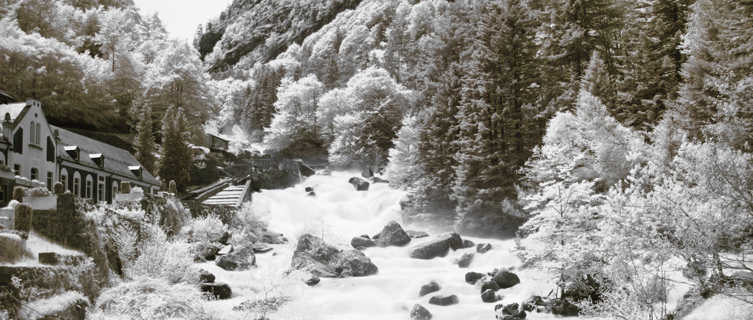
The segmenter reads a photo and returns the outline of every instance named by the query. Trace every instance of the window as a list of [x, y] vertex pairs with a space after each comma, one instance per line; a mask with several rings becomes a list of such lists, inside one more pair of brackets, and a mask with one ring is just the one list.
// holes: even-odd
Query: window
[[47, 153], [47, 157], [46, 157], [48, 162], [55, 162], [55, 145], [51, 137], [47, 136], [47, 147], [46, 151]]
[[100, 176], [98, 179], [99, 181], [97, 187], [97, 200], [100, 201], [105, 201], [105, 194], [104, 196], [105, 188], [105, 181], [104, 177]]
[[88, 175], [86, 178], [86, 190], [85, 197], [88, 199], [92, 199], [93, 195], [93, 189], [92, 191], [93, 185], [93, 183], [91, 175]]
[[14, 164], [14, 175], [19, 176], [21, 175], [21, 168], [20, 164]]
[[111, 198], [114, 202], [115, 198], [115, 197], [118, 192], [118, 182], [114, 180], [111, 180], [112, 186], [112, 191]]
[[23, 154], [23, 139], [24, 137], [23, 128], [19, 128], [16, 132], [13, 137], [13, 151], [20, 154]]
[[61, 172], [60, 180], [64, 187], [64, 190], [68, 191], [68, 174], [66, 169], [62, 169]]
[[37, 146], [41, 145], [40, 140], [41, 142], [41, 127], [40, 123], [39, 123], [32, 121], [30, 125], [30, 139], [29, 143], [32, 144], [37, 145]]
[[31, 144], [35, 144], [36, 140], [36, 124], [33, 120], [30, 124], [30, 132], [29, 130], [30, 138], [29, 143]]
[[31, 168], [31, 180], [38, 180], [39, 178], [39, 172], [37, 168]]
[[53, 189], [53, 172], [47, 172], [47, 184], [48, 190], [52, 191]]
[[77, 172], [74, 173], [73, 182], [73, 191], [76, 196], [80, 196], [81, 194], [81, 188], [80, 190], [81, 185], [81, 181], [80, 174]]

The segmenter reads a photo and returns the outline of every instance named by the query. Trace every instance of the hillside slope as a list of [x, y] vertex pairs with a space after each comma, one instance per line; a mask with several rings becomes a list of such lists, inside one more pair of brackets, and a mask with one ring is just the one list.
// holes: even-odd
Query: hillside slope
[[287, 0], [283, 1], [271, 0], [235, 0], [227, 10], [213, 23], [208, 24], [205, 31], [197, 35], [196, 43], [202, 58], [207, 58], [212, 72], [225, 71], [243, 59], [251, 61], [250, 66], [257, 62], [267, 62], [283, 52], [294, 42], [300, 43], [308, 36], [333, 20], [339, 13], [356, 7], [362, 0], [325, 0], [299, 1]]

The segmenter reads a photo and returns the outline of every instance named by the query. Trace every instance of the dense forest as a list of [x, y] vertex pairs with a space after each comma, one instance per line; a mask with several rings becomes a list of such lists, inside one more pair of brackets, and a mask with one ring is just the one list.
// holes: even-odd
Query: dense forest
[[[488, 235], [526, 236], [544, 240], [547, 248], [525, 250], [532, 261], [549, 261], [563, 274], [563, 281], [588, 274], [608, 283], [634, 284], [604, 291], [606, 311], [613, 314], [660, 313], [649, 306], [662, 297], [649, 295], [668, 260], [675, 259], [714, 270], [697, 278], [704, 290], [716, 290], [732, 271], [745, 270], [751, 265], [737, 254], [749, 249], [753, 214], [751, 146], [751, 120], [753, 84], [753, 2], [717, 0], [609, 0], [511, 1], [363, 1], [356, 9], [345, 11], [301, 42], [287, 43], [287, 50], [268, 62], [263, 53], [247, 56], [213, 76], [226, 84], [219, 124], [239, 127], [272, 149], [299, 155], [326, 153], [332, 165], [385, 170], [393, 185], [409, 191], [403, 209], [423, 221], [455, 225], [459, 230]], [[232, 51], [226, 44], [253, 33], [255, 26], [243, 23], [244, 13], [219, 21], [229, 29], [203, 61], [210, 66], [226, 60]], [[285, 23], [295, 27], [301, 20], [291, 15]], [[198, 33], [197, 44], [212, 35]]]

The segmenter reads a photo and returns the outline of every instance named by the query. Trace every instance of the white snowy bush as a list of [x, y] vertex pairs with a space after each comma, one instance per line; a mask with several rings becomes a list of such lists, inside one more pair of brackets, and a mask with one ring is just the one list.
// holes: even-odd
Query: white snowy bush
[[99, 297], [88, 319], [99, 320], [124, 319], [149, 320], [171, 320], [175, 319], [194, 320], [208, 320], [213, 318], [203, 309], [204, 302], [197, 286], [185, 284], [169, 284], [166, 280], [143, 277], [131, 282], [122, 283], [112, 288], [105, 290]]
[[190, 245], [183, 241], [175, 239], [169, 240], [164, 232], [156, 225], [150, 225], [145, 229], [146, 239], [141, 242], [136, 260], [131, 263], [127, 263], [125, 270], [127, 276], [131, 279], [136, 279], [142, 277], [148, 277], [158, 279], [164, 279], [170, 283], [187, 282], [192, 283], [196, 283], [198, 279], [198, 275], [192, 267], [193, 263], [193, 258]]

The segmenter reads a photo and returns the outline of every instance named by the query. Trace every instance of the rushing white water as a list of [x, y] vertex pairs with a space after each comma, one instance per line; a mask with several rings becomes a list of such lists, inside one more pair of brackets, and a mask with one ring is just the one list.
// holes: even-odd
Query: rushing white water
[[[275, 246], [275, 253], [257, 255], [258, 268], [242, 272], [226, 272], [209, 263], [200, 265], [217, 276], [217, 281], [229, 283], [234, 293], [233, 299], [213, 302], [207, 307], [222, 318], [246, 319], [246, 316], [232, 311], [232, 307], [244, 301], [277, 295], [288, 295], [293, 298], [281, 311], [268, 315], [272, 319], [391, 319], [409, 319], [409, 309], [418, 302], [431, 311], [436, 319], [494, 319], [494, 303], [481, 302], [479, 287], [465, 283], [464, 276], [467, 271], [487, 272], [497, 268], [519, 268], [520, 261], [513, 253], [514, 241], [468, 238], [477, 243], [490, 242], [494, 248], [486, 254], [477, 254], [469, 269], [460, 269], [454, 261], [465, 252], [475, 252], [474, 248], [451, 252], [447, 257], [428, 260], [410, 259], [409, 253], [412, 246], [425, 240], [416, 238], [407, 247], [371, 248], [364, 251], [379, 268], [379, 274], [367, 277], [339, 279], [323, 279], [316, 287], [307, 287], [303, 283], [301, 274], [282, 275], [288, 270], [297, 237], [304, 233], [309, 233], [322, 237], [329, 243], [344, 249], [350, 249], [349, 241], [353, 236], [378, 233], [390, 219], [400, 222], [399, 201], [405, 194], [384, 184], [372, 184], [368, 192], [356, 192], [347, 180], [357, 174], [345, 172], [335, 172], [330, 176], [317, 175], [292, 188], [281, 190], [266, 190], [254, 195], [253, 204], [254, 211], [267, 221], [271, 230], [284, 233], [290, 240], [290, 244]], [[515, 287], [498, 291], [504, 298], [500, 303], [522, 302], [534, 294], [546, 296], [554, 286], [551, 275], [534, 270], [516, 270], [522, 281]], [[436, 294], [457, 294], [460, 304], [445, 307], [428, 304], [429, 298]], [[418, 296], [419, 287], [433, 280], [438, 282], [443, 290], [423, 297]], [[530, 313], [528, 319], [552, 319], [553, 315]], [[308, 186], [314, 187], [317, 196], [309, 197], [303, 189]], [[407, 229], [422, 230], [421, 226], [403, 226]]]

